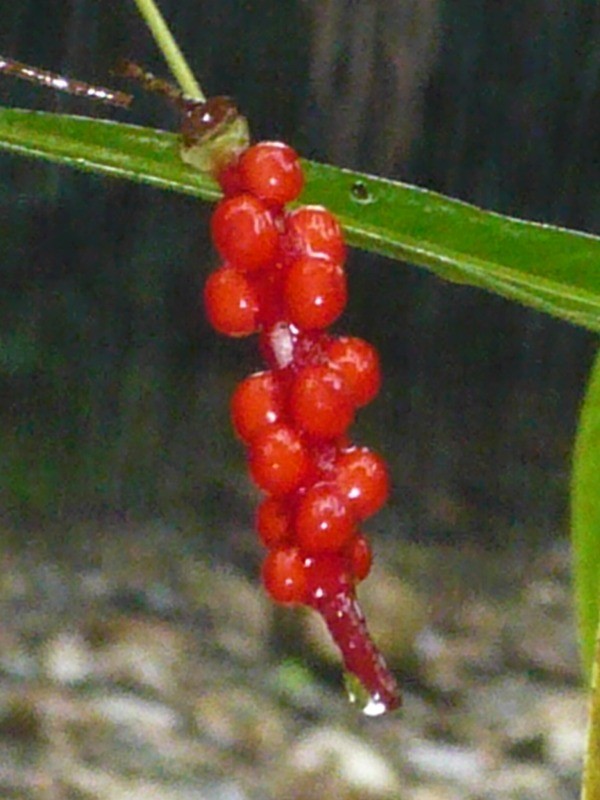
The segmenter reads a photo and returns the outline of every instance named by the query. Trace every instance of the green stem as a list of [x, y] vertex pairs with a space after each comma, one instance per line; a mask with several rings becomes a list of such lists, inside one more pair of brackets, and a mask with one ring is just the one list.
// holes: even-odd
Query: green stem
[[600, 634], [596, 641], [596, 645], [593, 668], [588, 729], [587, 742], [584, 763], [584, 771], [581, 796], [581, 800], [599, 800], [600, 796]]
[[170, 31], [164, 18], [154, 0], [135, 0], [138, 10], [148, 26], [172, 73], [184, 94], [193, 100], [204, 101], [205, 97], [176, 41]]

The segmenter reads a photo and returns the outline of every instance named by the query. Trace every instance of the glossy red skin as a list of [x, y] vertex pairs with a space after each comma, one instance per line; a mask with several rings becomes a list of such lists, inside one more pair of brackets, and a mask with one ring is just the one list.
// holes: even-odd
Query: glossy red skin
[[342, 336], [332, 341], [329, 345], [325, 354], [330, 364], [340, 370], [344, 377], [349, 391], [356, 406], [361, 407], [371, 402], [378, 395], [381, 385], [381, 371], [379, 357], [375, 348], [367, 342], [357, 337]]
[[258, 197], [267, 203], [277, 206], [281, 206], [296, 199], [301, 193], [304, 183], [304, 178], [299, 158], [296, 152], [289, 146], [280, 142], [259, 142], [246, 150], [240, 158], [238, 167], [240, 180], [243, 190]]
[[291, 386], [289, 400], [289, 412], [296, 427], [314, 439], [330, 439], [338, 437], [346, 431], [354, 419], [354, 407], [349, 397], [340, 373], [324, 365], [308, 366], [299, 371]]
[[211, 325], [219, 332], [232, 337], [245, 337], [258, 331], [259, 306], [259, 298], [253, 286], [245, 275], [229, 266], [225, 265], [211, 273], [206, 280], [203, 296], [206, 315]]
[[366, 519], [379, 511], [388, 499], [390, 488], [389, 474], [384, 460], [377, 454], [368, 448], [364, 447], [353, 447], [339, 455], [334, 466], [334, 480], [348, 500], [357, 518]]
[[305, 559], [307, 604], [320, 613], [341, 653], [345, 669], [357, 677], [375, 702], [381, 703], [385, 710], [394, 710], [401, 705], [401, 697], [398, 686], [383, 657], [369, 635], [364, 615], [355, 595], [352, 577], [349, 572], [346, 559], [339, 555], [323, 555]]
[[303, 255], [324, 257], [340, 265], [344, 264], [346, 256], [346, 250], [341, 228], [335, 216], [322, 206], [309, 205], [300, 207], [288, 213], [285, 218], [285, 228], [281, 243], [281, 250], [284, 258], [289, 262]]
[[277, 549], [270, 551], [263, 562], [262, 573], [263, 584], [271, 597], [277, 602], [285, 604], [294, 603], [304, 603], [306, 599], [306, 572], [303, 561], [303, 557], [298, 549], [294, 547]]
[[340, 593], [327, 602], [321, 601], [314, 606], [324, 620], [333, 639], [339, 648], [346, 670], [356, 676], [374, 701], [382, 706], [384, 710], [390, 711], [399, 707], [402, 701], [399, 688], [381, 653], [370, 637], [363, 612], [353, 593]]
[[350, 505], [334, 484], [318, 483], [307, 489], [303, 496], [298, 500], [294, 524], [296, 541], [304, 553], [315, 555], [325, 552], [340, 552], [351, 538], [354, 532], [356, 520], [350, 509]]
[[293, 428], [283, 424], [274, 424], [263, 429], [255, 437], [249, 450], [249, 467], [252, 478], [262, 490], [275, 496], [285, 495], [300, 487], [310, 467], [310, 460], [308, 452], [301, 438]]
[[268, 548], [280, 547], [290, 543], [293, 535], [292, 522], [292, 516], [289, 503], [286, 498], [267, 497], [259, 504], [256, 515], [256, 528], [262, 543]]
[[250, 194], [239, 194], [222, 200], [218, 203], [211, 220], [212, 241], [222, 258], [237, 269], [250, 272], [267, 269], [275, 263], [279, 253], [279, 234], [274, 216], [262, 201]]
[[231, 416], [234, 427], [239, 437], [246, 443], [250, 443], [257, 434], [265, 427], [280, 421], [284, 410], [284, 398], [280, 383], [271, 370], [252, 374], [239, 384], [233, 395], [231, 403]]
[[339, 264], [323, 257], [302, 256], [288, 266], [284, 284], [284, 295], [285, 305], [289, 319], [301, 330], [324, 329], [337, 320], [347, 305], [347, 284], [345, 272]]

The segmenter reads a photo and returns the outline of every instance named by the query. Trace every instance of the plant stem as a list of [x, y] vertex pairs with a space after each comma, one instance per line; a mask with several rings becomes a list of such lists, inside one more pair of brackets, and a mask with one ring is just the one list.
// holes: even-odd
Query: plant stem
[[593, 667], [587, 742], [584, 763], [584, 769], [581, 800], [599, 800], [600, 796], [600, 634], [596, 641], [596, 647]]
[[176, 41], [170, 31], [164, 18], [154, 0], [135, 0], [139, 12], [148, 26], [171, 72], [185, 95], [193, 100], [204, 101], [205, 97]]

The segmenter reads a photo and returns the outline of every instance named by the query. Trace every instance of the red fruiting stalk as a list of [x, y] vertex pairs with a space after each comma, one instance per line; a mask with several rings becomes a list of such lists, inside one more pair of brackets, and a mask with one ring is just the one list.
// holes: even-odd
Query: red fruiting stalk
[[338, 594], [352, 592], [354, 583], [349, 560], [344, 552], [324, 553], [307, 556], [304, 562], [307, 579], [307, 604], [315, 608], [317, 603], [323, 601], [328, 602]]
[[307, 489], [305, 494], [299, 499], [294, 522], [296, 541], [303, 552], [309, 555], [316, 555], [326, 552], [340, 552], [352, 537], [355, 526], [355, 518], [350, 509], [350, 505], [336, 486], [325, 483], [317, 483]]
[[243, 191], [247, 191], [269, 204], [280, 207], [298, 197], [304, 185], [304, 179], [298, 155], [292, 148], [285, 144], [278, 142], [261, 142], [248, 148], [241, 156], [239, 162], [239, 173]]
[[252, 478], [263, 491], [276, 496], [285, 495], [300, 487], [308, 471], [310, 464], [309, 456], [300, 436], [293, 428], [283, 424], [273, 424], [256, 434], [249, 450], [249, 467]]
[[331, 365], [340, 370], [343, 376], [354, 403], [358, 408], [366, 405], [374, 399], [380, 390], [381, 382], [381, 374], [379, 358], [376, 349], [367, 342], [357, 337], [342, 336], [332, 341], [326, 349], [326, 357]]
[[388, 711], [398, 708], [401, 704], [401, 698], [398, 686], [382, 655], [370, 637], [363, 612], [352, 591], [341, 593], [321, 599], [313, 599], [309, 602], [322, 616], [332, 637], [340, 651], [346, 670], [356, 676], [367, 691], [373, 704], [381, 706], [381, 711]]
[[353, 447], [339, 455], [334, 466], [334, 481], [348, 500], [353, 511], [357, 518], [364, 519], [371, 516], [381, 509], [389, 497], [389, 477], [386, 465], [382, 458], [366, 447]]
[[306, 572], [301, 554], [297, 547], [273, 550], [267, 555], [263, 564], [262, 573], [263, 583], [267, 591], [276, 602], [287, 604], [292, 603], [303, 603], [306, 598]]
[[347, 283], [343, 267], [325, 257], [301, 256], [290, 264], [285, 278], [284, 297], [286, 308], [290, 320], [300, 329], [320, 329], [328, 327], [341, 315], [347, 303]]
[[204, 303], [207, 317], [212, 326], [221, 333], [235, 337], [247, 336], [256, 332], [258, 327], [259, 301], [256, 291], [245, 275], [232, 267], [226, 265], [210, 274], [204, 286]]
[[252, 271], [270, 268], [278, 256], [279, 236], [273, 215], [261, 200], [249, 194], [241, 194], [222, 200], [217, 206], [211, 221], [212, 237], [216, 248], [224, 260], [240, 270]]
[[273, 372], [267, 371], [253, 374], [239, 384], [233, 395], [231, 403], [231, 416], [234, 427], [239, 437], [246, 443], [250, 443], [257, 433], [267, 425], [271, 425], [281, 420], [284, 406], [284, 400], [280, 384]]
[[283, 283], [285, 278], [284, 271], [277, 262], [271, 269], [258, 271], [252, 274], [252, 279], [259, 298], [260, 311], [259, 316], [259, 322], [263, 330], [268, 328], [285, 318], [285, 307], [283, 299]]
[[208, 317], [216, 328], [230, 335], [246, 335], [260, 329], [260, 350], [270, 370], [253, 374], [240, 384], [231, 401], [231, 417], [238, 436], [247, 444], [250, 474], [259, 488], [268, 493], [257, 509], [256, 525], [260, 539], [269, 550], [261, 569], [265, 589], [276, 602], [306, 604], [321, 614], [341, 652], [345, 667], [364, 687], [371, 698], [365, 713], [380, 713], [401, 704], [396, 684], [368, 633], [364, 617], [355, 597], [355, 586], [369, 574], [372, 558], [370, 547], [357, 528], [358, 522], [379, 510], [389, 492], [388, 472], [382, 459], [367, 448], [354, 448], [345, 437], [356, 409], [374, 399], [382, 382], [376, 349], [358, 337], [333, 338], [324, 330], [339, 317], [346, 303], [345, 250], [341, 229], [335, 217], [322, 207], [306, 206], [287, 214], [282, 207], [300, 194], [303, 181], [298, 156], [286, 145], [269, 142], [253, 146], [217, 173], [226, 197], [216, 209], [212, 224], [214, 243], [227, 263], [208, 280], [205, 293]]
[[346, 250], [340, 225], [334, 215], [323, 207], [316, 206], [303, 206], [287, 214], [285, 220], [285, 229], [282, 237], [281, 248], [286, 259], [291, 261], [303, 255], [325, 257], [338, 264], [343, 264], [345, 260]]
[[291, 416], [298, 429], [317, 439], [330, 439], [340, 437], [348, 428], [354, 419], [354, 407], [349, 397], [341, 374], [332, 368], [325, 366], [307, 366], [299, 372], [292, 384], [289, 399], [289, 408]]
[[343, 556], [331, 555], [306, 559], [306, 603], [321, 614], [334, 641], [340, 650], [346, 670], [356, 676], [368, 692], [373, 702], [382, 704], [385, 710], [392, 710], [401, 704], [399, 689], [381, 654], [370, 637], [364, 615], [356, 599], [352, 579]]

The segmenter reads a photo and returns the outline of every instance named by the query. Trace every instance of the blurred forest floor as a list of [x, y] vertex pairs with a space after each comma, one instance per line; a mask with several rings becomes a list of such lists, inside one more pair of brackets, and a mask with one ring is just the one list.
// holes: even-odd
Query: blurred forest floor
[[[6, 535], [0, 558], [0, 794], [7, 800], [124, 800], [141, 797], [159, 800], [301, 800], [331, 797], [341, 800], [562, 800], [578, 797], [587, 700], [581, 687], [570, 598], [568, 553], [564, 545], [487, 552], [476, 545], [429, 547], [378, 543], [376, 570], [360, 591], [374, 633], [402, 684], [405, 696], [403, 710], [371, 721], [345, 700], [338, 661], [320, 624], [311, 614], [273, 608], [253, 575], [197, 547], [198, 533], [173, 527], [112, 524], [43, 529], [25, 539]], [[246, 527], [235, 532], [250, 551], [245, 560], [258, 560], [258, 549]], [[232, 535], [213, 524], [206, 533], [213, 539]]]

